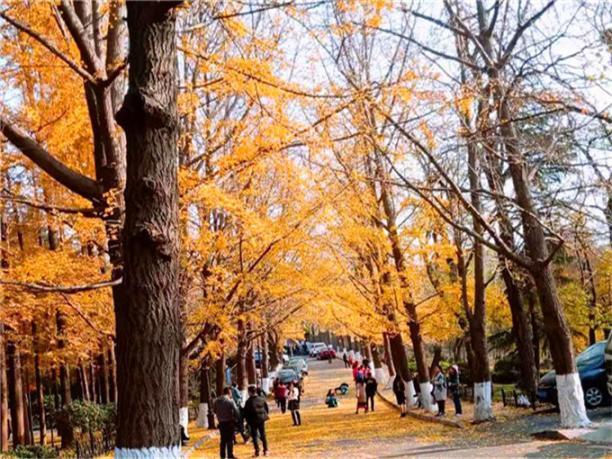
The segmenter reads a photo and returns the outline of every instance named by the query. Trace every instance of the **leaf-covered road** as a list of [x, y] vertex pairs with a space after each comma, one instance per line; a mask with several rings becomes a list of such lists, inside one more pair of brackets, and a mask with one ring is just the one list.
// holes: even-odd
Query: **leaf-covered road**
[[[336, 387], [342, 382], [351, 383], [351, 372], [344, 369], [341, 361], [336, 361], [331, 365], [326, 362], [309, 361], [310, 373], [306, 380], [305, 393], [302, 400], [302, 427], [293, 427], [289, 411], [283, 415], [274, 403], [270, 401], [271, 419], [266, 425], [271, 458], [386, 458], [423, 457], [605, 457], [607, 448], [582, 443], [568, 442], [533, 441], [526, 435], [515, 432], [504, 434], [510, 426], [505, 423], [492, 423], [482, 426], [469, 426], [465, 429], [456, 429], [407, 417], [400, 419], [398, 412], [377, 397], [375, 412], [355, 414], [355, 396], [352, 384], [348, 395], [339, 399], [341, 405], [333, 410], [324, 406], [324, 399], [328, 389]], [[208, 441], [191, 455], [192, 458], [218, 458], [218, 437]], [[250, 442], [245, 445], [241, 443], [235, 447], [235, 455], [240, 459], [253, 456], [253, 446]]]

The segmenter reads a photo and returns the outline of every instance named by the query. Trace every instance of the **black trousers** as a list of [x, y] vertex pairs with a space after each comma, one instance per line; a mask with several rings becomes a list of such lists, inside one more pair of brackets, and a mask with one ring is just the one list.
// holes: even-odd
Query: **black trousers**
[[278, 400], [280, 405], [281, 411], [284, 414], [286, 412], [287, 406], [287, 400], [286, 398], [282, 398]]
[[268, 451], [268, 447], [266, 434], [265, 429], [265, 424], [266, 423], [262, 422], [257, 424], [249, 424], [249, 428], [252, 436], [252, 439], [256, 455], [259, 455], [259, 448], [258, 439], [261, 439], [262, 444], [264, 453]]
[[438, 413], [443, 414], [445, 414], [445, 401], [437, 401], [438, 409]]
[[234, 422], [230, 421], [231, 422], [225, 422], [219, 423], [220, 439], [220, 456], [222, 459], [234, 457], [233, 452], [234, 432], [235, 426]]
[[455, 408], [455, 413], [458, 414], [462, 414], [462, 408], [461, 399], [460, 395], [458, 391], [454, 391], [452, 395], [453, 400]]
[[301, 418], [299, 410], [291, 410], [292, 418], [294, 425], [301, 425]]
[[367, 395], [366, 405], [369, 405], [371, 411], [374, 411], [374, 403], [375, 395]]

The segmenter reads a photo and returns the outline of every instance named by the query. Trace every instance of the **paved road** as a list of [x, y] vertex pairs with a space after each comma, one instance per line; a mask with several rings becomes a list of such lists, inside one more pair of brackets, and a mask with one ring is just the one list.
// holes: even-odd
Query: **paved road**
[[[340, 407], [330, 410], [323, 404], [326, 391], [345, 381], [350, 383], [351, 377], [350, 371], [343, 368], [342, 362], [337, 361], [333, 363], [310, 361], [310, 376], [306, 378], [305, 392], [302, 402], [302, 427], [293, 427], [289, 412], [283, 415], [271, 402], [272, 414], [267, 426], [271, 457], [284, 458], [390, 458], [423, 457], [603, 457], [612, 455], [612, 449], [579, 442], [534, 441], [527, 431], [514, 425], [500, 422], [479, 426], [471, 426], [462, 430], [408, 418], [399, 418], [398, 411], [377, 399], [376, 411], [366, 414], [355, 415], [355, 396], [352, 386], [348, 395], [340, 399]], [[218, 457], [217, 440], [213, 439], [206, 443], [191, 456], [199, 458]], [[252, 444], [236, 446], [235, 453], [240, 459], [253, 456]], [[523, 420], [521, 425], [529, 425], [529, 420]]]

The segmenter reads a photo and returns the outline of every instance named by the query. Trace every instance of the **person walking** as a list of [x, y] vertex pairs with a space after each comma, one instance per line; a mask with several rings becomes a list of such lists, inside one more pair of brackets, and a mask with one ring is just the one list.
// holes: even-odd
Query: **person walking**
[[348, 356], [345, 350], [343, 353], [343, 361], [346, 369], [350, 367]]
[[294, 427], [295, 426], [301, 426], [300, 404], [300, 391], [296, 383], [290, 383], [288, 387], [288, 407], [291, 412]]
[[356, 395], [357, 399], [356, 412], [357, 415], [362, 407], [367, 414], [368, 408], [367, 399], [366, 394], [365, 383], [362, 378], [358, 378], [356, 385]]
[[255, 451], [255, 455], [256, 457], [260, 455], [260, 450], [258, 440], [260, 437], [263, 447], [263, 453], [266, 457], [268, 453], [268, 446], [265, 429], [265, 422], [269, 420], [269, 408], [265, 398], [260, 394], [258, 392], [255, 386], [250, 386], [248, 389], [249, 397], [245, 403], [244, 412], [244, 416], [249, 427]]
[[288, 390], [283, 381], [282, 383], [280, 380], [275, 392], [275, 396], [278, 402], [278, 406], [279, 406], [283, 415], [286, 411], [287, 407], [287, 402]]
[[220, 455], [221, 459], [235, 459], [233, 454], [234, 436], [234, 431], [240, 415], [239, 409], [231, 397], [231, 388], [225, 387], [223, 391], [223, 395], [217, 398], [214, 403], [213, 409], [216, 416], [220, 433]]
[[400, 406], [401, 412], [400, 417], [405, 417], [407, 408], [406, 405], [406, 392], [405, 394], [406, 387], [404, 382], [399, 374], [397, 374], [394, 380], [393, 385], [393, 391], [396, 397], [397, 404]]
[[434, 399], [437, 403], [438, 407], [438, 412], [435, 416], [445, 416], [445, 403], [447, 396], [447, 390], [446, 379], [439, 365], [434, 366], [433, 382], [432, 380], [433, 388], [433, 393]]
[[448, 388], [452, 397], [454, 403], [455, 411], [455, 416], [462, 416], [462, 407], [460, 395], [460, 390], [459, 369], [458, 365], [452, 365], [448, 372]]
[[377, 392], [377, 388], [378, 384], [375, 378], [370, 374], [366, 381], [365, 392], [366, 390], [366, 407], [370, 407], [371, 411], [374, 411], [374, 399]]

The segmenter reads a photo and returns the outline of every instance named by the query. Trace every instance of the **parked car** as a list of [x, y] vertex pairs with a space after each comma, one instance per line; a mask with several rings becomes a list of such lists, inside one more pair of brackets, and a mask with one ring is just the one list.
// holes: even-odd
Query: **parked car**
[[318, 343], [313, 343], [313, 344], [310, 349], [310, 356], [314, 357], [318, 357], [317, 356], [320, 351], [328, 349], [328, 345], [322, 342], [316, 342]]
[[[604, 353], [606, 345], [606, 341], [601, 341], [590, 346], [584, 351], [577, 356], [576, 361], [577, 368], [583, 390], [587, 408], [594, 408], [610, 404], [610, 395], [606, 389], [607, 378], [604, 361]], [[554, 371], [550, 371], [541, 378], [537, 390], [537, 398], [541, 402], [557, 404], [556, 374]]]
[[283, 368], [277, 373], [277, 377], [282, 383], [287, 384], [291, 382], [300, 381], [303, 379], [296, 371], [290, 368]]
[[329, 348], [321, 351], [318, 354], [318, 359], [321, 360], [327, 360], [331, 358], [333, 359], [336, 358], [336, 353], [333, 349]]
[[291, 357], [288, 362], [284, 365], [285, 367], [294, 369], [299, 373], [308, 374], [308, 365], [305, 359], [301, 357]]

